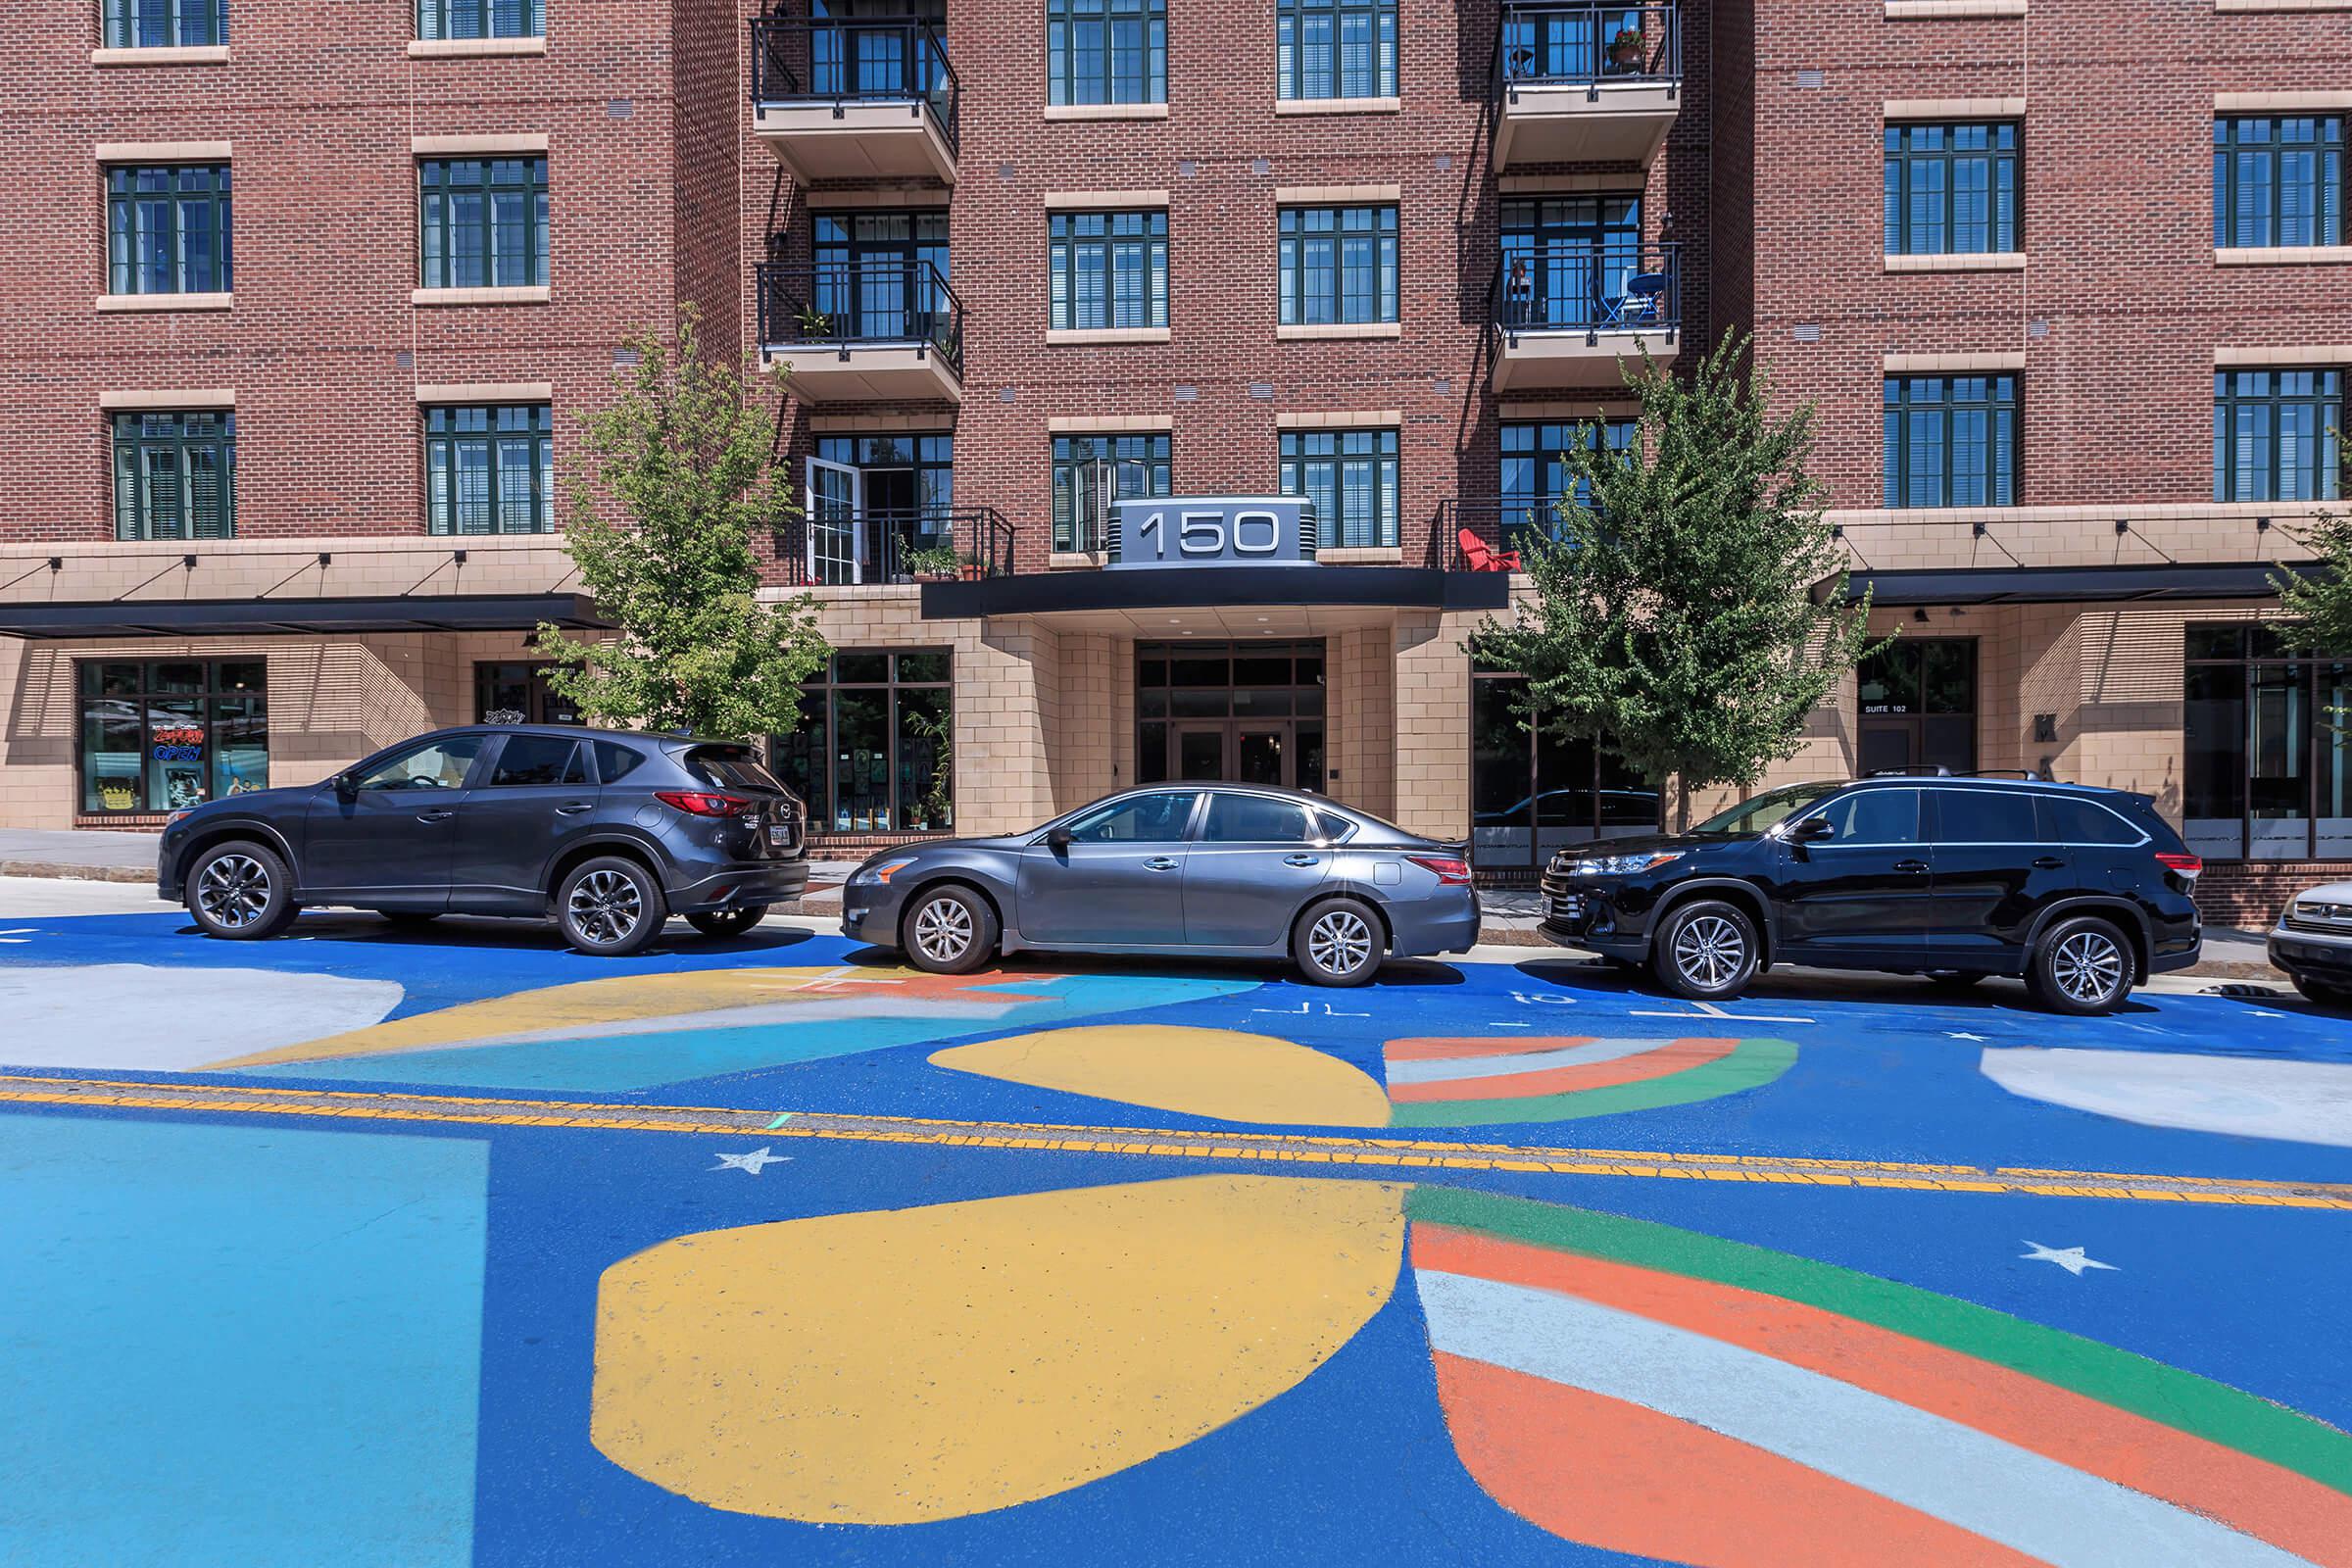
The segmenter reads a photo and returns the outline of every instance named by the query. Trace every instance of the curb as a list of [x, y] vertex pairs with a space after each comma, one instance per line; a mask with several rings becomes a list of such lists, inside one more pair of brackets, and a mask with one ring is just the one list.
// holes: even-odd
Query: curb
[[157, 872], [151, 867], [112, 866], [60, 862], [15, 860], [0, 860], [0, 876], [95, 881], [127, 884], [153, 884]]

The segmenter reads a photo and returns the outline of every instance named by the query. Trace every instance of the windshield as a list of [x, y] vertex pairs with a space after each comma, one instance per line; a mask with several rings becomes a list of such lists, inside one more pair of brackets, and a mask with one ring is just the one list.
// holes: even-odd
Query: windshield
[[1693, 835], [1736, 836], [1761, 833], [1815, 802], [1844, 787], [1843, 782], [1820, 782], [1781, 787], [1738, 805], [1694, 826], [1690, 831]]
[[703, 745], [690, 748], [681, 759], [684, 766], [703, 782], [717, 788], [753, 789], [782, 794], [788, 793], [760, 760], [757, 753], [749, 747]]

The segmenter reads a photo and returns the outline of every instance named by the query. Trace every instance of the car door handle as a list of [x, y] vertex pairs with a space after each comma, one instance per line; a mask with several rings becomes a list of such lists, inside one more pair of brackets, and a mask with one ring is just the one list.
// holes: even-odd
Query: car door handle
[[1298, 867], [1310, 867], [1320, 863], [1320, 858], [1314, 855], [1300, 854], [1292, 854], [1284, 858], [1283, 863], [1288, 866]]
[[593, 803], [576, 801], [563, 804], [556, 808], [558, 814], [572, 815], [593, 809]]
[[1906, 873], [1923, 873], [1928, 871], [1930, 867], [1926, 861], [1915, 858], [1907, 858], [1894, 863], [1892, 867], [1894, 871]]
[[457, 814], [453, 808], [438, 808], [417, 813], [417, 820], [424, 822], [436, 822], [450, 819]]
[[2036, 869], [2051, 870], [2063, 868], [2067, 862], [2062, 858], [2055, 857], [2045, 856], [2034, 858], [2032, 862], [2032, 866]]
[[1152, 857], [1144, 860], [1142, 864], [1145, 869], [1154, 871], [1165, 871], [1177, 869], [1179, 862], [1174, 858], [1164, 857]]

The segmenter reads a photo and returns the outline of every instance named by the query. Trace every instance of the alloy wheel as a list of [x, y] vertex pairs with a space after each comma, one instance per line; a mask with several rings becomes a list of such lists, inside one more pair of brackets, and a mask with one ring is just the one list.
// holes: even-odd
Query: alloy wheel
[[1673, 956], [1678, 973], [1690, 985], [1711, 990], [1727, 984], [1738, 975], [1747, 959], [1745, 938], [1730, 918], [1712, 914], [1701, 914], [1684, 923], [1674, 936]]
[[2069, 935], [2056, 946], [2051, 958], [2051, 978], [2063, 994], [2076, 1004], [2096, 1006], [2110, 1001], [2122, 986], [2129, 964], [2116, 941], [2096, 930], [2082, 930]]
[[1338, 975], [1351, 974], [1369, 959], [1374, 946], [1373, 933], [1361, 916], [1349, 909], [1338, 908], [1327, 911], [1316, 920], [1309, 932], [1308, 949], [1313, 960], [1328, 972]]
[[197, 898], [204, 914], [223, 929], [241, 929], [260, 921], [270, 903], [271, 889], [269, 871], [253, 858], [240, 854], [224, 854], [209, 861], [198, 879]]
[[567, 907], [572, 922], [580, 934], [596, 945], [612, 945], [625, 940], [638, 926], [644, 916], [644, 899], [634, 879], [617, 870], [599, 869], [580, 879], [570, 893]]
[[934, 962], [952, 963], [964, 957], [975, 938], [970, 910], [958, 900], [942, 896], [923, 906], [917, 913], [913, 927], [913, 940], [923, 956]]

